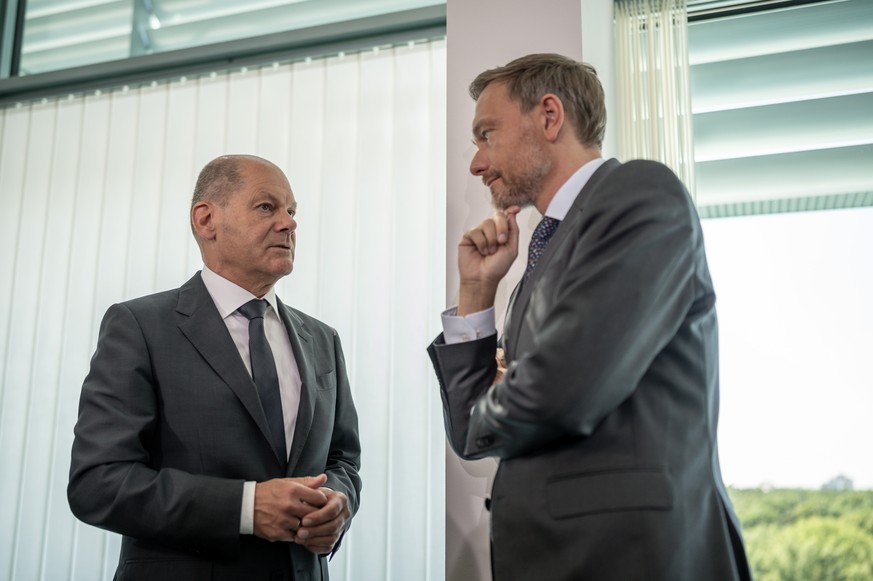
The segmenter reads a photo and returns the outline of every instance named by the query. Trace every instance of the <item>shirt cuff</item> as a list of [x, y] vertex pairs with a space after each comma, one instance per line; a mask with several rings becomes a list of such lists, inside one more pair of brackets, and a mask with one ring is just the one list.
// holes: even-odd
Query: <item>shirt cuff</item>
[[247, 480], [244, 484], [242, 499], [240, 527], [240, 535], [250, 535], [254, 533], [253, 529], [255, 492], [256, 482]]
[[497, 333], [494, 306], [462, 317], [457, 315], [457, 307], [453, 307], [442, 312], [443, 336], [446, 344], [451, 344], [471, 341], [488, 337]]

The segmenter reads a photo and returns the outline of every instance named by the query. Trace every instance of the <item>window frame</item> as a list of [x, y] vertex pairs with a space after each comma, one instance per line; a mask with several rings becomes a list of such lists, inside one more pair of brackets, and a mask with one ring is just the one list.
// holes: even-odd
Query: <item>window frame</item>
[[446, 35], [446, 4], [436, 5], [294, 30], [292, 35], [287, 31], [154, 54], [135, 56], [129, 58], [90, 65], [24, 76], [17, 75], [20, 62], [25, 0], [0, 0], [0, 28], [3, 32], [0, 48], [0, 105], [110, 88], [179, 76], [221, 71], [271, 62], [288, 62], [346, 52], [356, 52], [373, 48], [441, 38]]

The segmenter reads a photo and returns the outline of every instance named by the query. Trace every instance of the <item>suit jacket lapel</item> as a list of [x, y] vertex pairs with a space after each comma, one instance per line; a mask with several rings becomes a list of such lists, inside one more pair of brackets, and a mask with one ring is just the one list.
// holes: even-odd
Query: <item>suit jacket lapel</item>
[[302, 383], [297, 419], [287, 466], [287, 475], [293, 475], [312, 426], [315, 408], [315, 366], [312, 359], [313, 355], [312, 339], [303, 322], [291, 309], [286, 306], [277, 298], [280, 316], [286, 327]]
[[[621, 165], [616, 159], [609, 159], [602, 164], [589, 179], [575, 199], [570, 210], [555, 232], [527, 280], [518, 286], [511, 300], [511, 311], [507, 316], [509, 323], [505, 325], [505, 332], [510, 346], [514, 346], [520, 333], [523, 319], [528, 306], [532, 290], [553, 256], [558, 252], [565, 238], [575, 231], [575, 223], [581, 219], [581, 211], [591, 191], [595, 190], [599, 185], [613, 170]], [[516, 359], [516, 354], [513, 350], [507, 353], [507, 362]]]
[[254, 384], [222, 319], [198, 272], [180, 288], [177, 310], [180, 329], [207, 362], [235, 394], [261, 431], [268, 446], [270, 442], [268, 425]]

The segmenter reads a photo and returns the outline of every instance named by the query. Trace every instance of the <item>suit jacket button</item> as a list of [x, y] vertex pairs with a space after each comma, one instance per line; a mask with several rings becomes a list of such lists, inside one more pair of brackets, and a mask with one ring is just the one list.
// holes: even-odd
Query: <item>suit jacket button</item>
[[491, 499], [490, 497], [486, 497], [484, 500], [484, 503], [486, 510], [490, 511], [491, 509]]

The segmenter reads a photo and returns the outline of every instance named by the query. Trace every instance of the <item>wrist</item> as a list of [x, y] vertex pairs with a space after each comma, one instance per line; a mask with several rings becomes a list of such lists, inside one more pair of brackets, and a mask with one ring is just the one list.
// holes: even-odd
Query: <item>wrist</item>
[[496, 295], [497, 285], [484, 282], [462, 282], [460, 286], [457, 313], [458, 316], [464, 316], [493, 307]]

